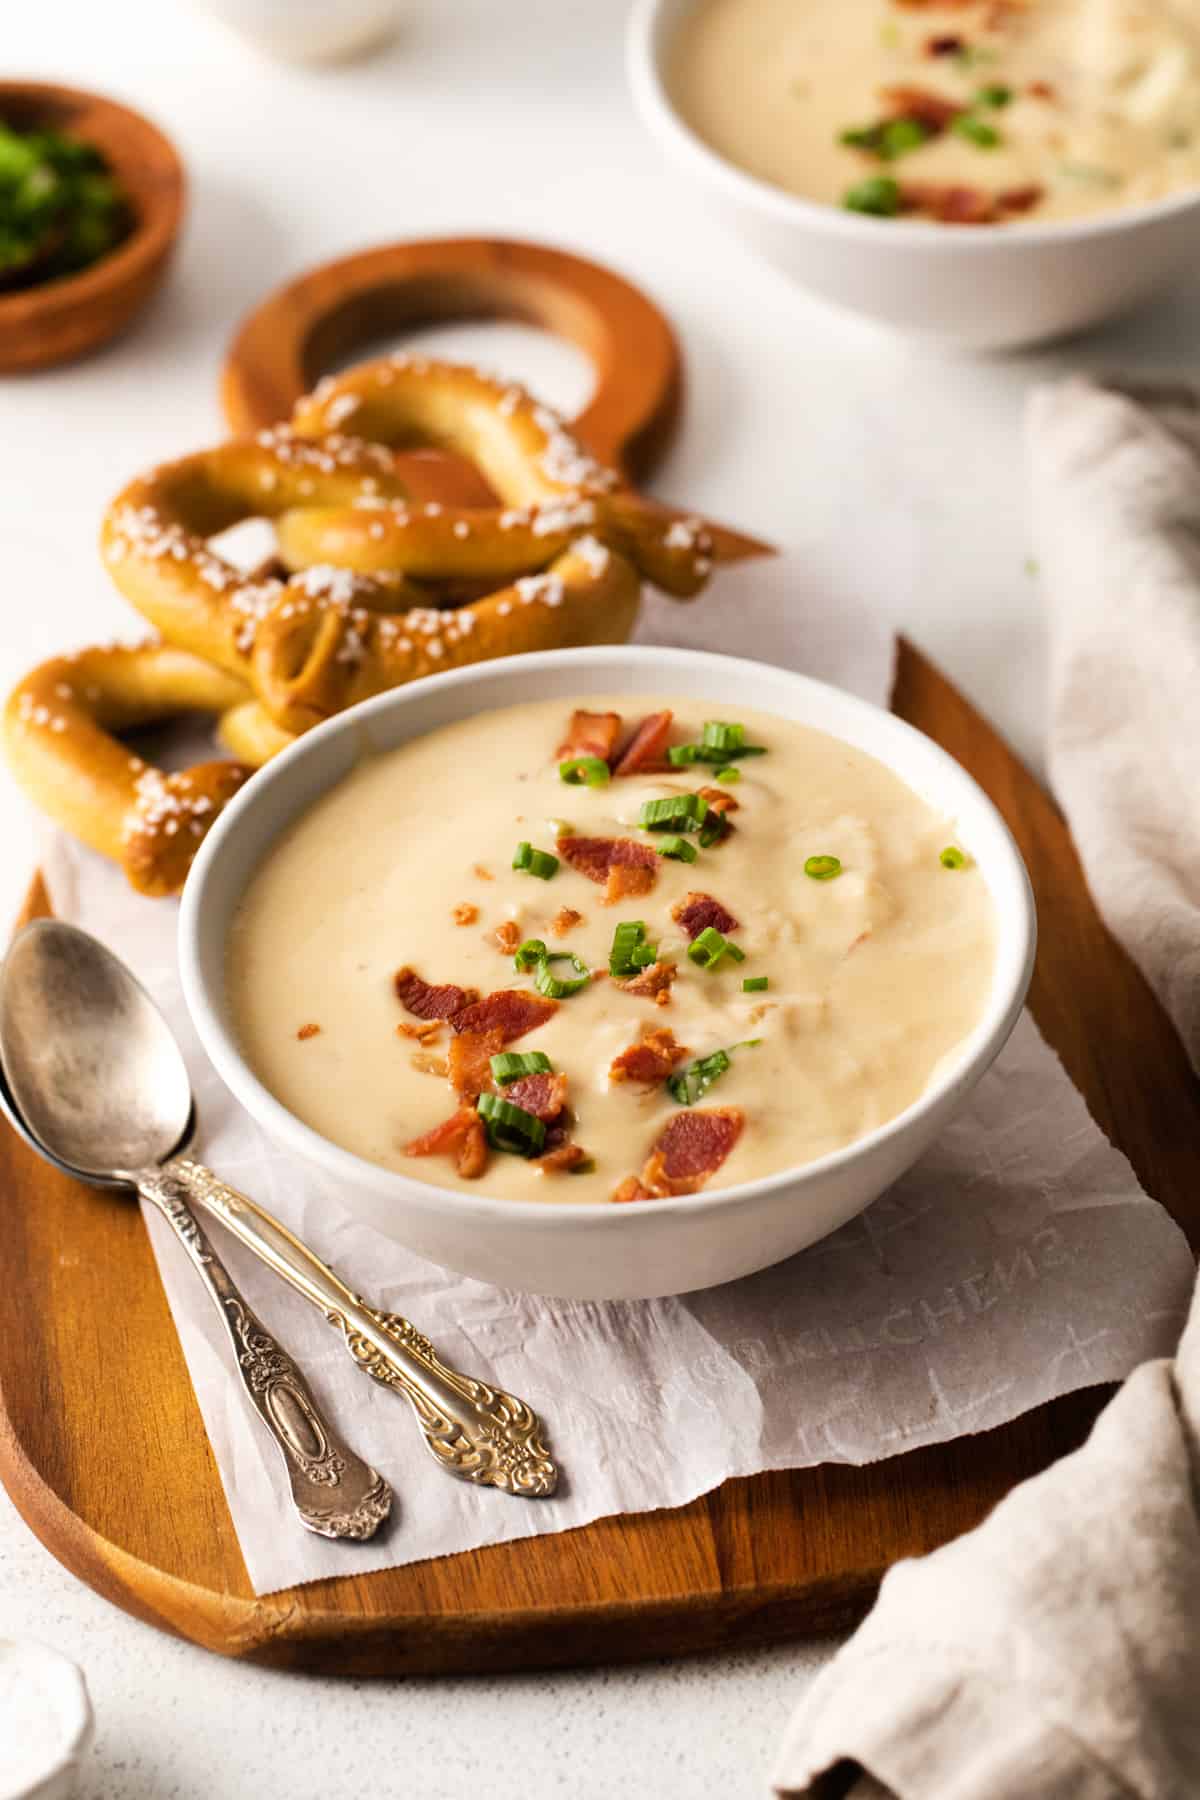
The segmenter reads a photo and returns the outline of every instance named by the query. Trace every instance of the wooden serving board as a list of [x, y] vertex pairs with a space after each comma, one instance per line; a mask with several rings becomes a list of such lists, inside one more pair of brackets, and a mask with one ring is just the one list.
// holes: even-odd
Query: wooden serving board
[[[973, 1525], [1012, 1485], [1078, 1444], [1107, 1394], [1099, 1389], [1067, 1397], [997, 1430], [859, 1469], [833, 1466], [735, 1480], [683, 1509], [609, 1519], [573, 1531], [255, 1598], [247, 1580], [211, 1453], [136, 1206], [77, 1186], [36, 1159], [5, 1127], [0, 1137], [0, 1269], [6, 1300], [0, 1327], [0, 1476], [24, 1518], [61, 1562], [129, 1613], [225, 1654], [269, 1664], [352, 1674], [460, 1672], [629, 1660], [840, 1629], [864, 1612], [887, 1565], [902, 1556], [923, 1553]], [[1032, 1010], [1104, 1129], [1130, 1157], [1141, 1180], [1200, 1245], [1195, 1146], [1200, 1140], [1200, 1093], [1175, 1034], [1145, 983], [1099, 922], [1064, 824], [1050, 800], [982, 719], [916, 651], [901, 647], [894, 710], [935, 738], [974, 774], [1012, 826], [1033, 877], [1042, 925]]]

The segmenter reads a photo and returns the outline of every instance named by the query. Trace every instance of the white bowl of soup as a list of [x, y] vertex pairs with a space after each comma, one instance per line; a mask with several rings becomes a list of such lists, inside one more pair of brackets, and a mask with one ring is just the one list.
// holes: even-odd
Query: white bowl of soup
[[1034, 956], [1035, 918], [1025, 867], [999, 814], [958, 763], [899, 719], [829, 686], [762, 664], [683, 650], [605, 647], [485, 662], [385, 694], [303, 736], [239, 794], [205, 841], [185, 888], [179, 928], [183, 990], [206, 1051], [235, 1096], [281, 1147], [337, 1180], [347, 1207], [430, 1261], [515, 1290], [602, 1299], [673, 1294], [728, 1281], [793, 1255], [854, 1217], [910, 1166], [955, 1112], [1005, 1043], [1022, 1006]]
[[1200, 11], [1180, 0], [964, 0], [958, 5], [879, 0], [637, 0], [628, 28], [628, 71], [640, 116], [674, 164], [699, 186], [714, 213], [766, 259], [823, 299], [892, 326], [957, 345], [998, 349], [1075, 332], [1137, 304], [1193, 258], [1200, 247]]

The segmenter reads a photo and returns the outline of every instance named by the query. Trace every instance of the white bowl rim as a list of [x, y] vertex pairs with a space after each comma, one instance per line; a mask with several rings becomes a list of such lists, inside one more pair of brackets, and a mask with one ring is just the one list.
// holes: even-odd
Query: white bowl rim
[[[1036, 952], [1036, 913], [1028, 871], [1002, 815], [967, 770], [931, 738], [896, 715], [830, 683], [757, 660], [683, 648], [626, 644], [548, 651], [479, 662], [391, 690], [367, 700], [311, 729], [261, 769], [224, 809], [202, 845], [184, 885], [178, 927], [178, 957], [184, 999], [205, 1053], [236, 1100], [278, 1140], [334, 1177], [362, 1186], [386, 1184], [408, 1197], [447, 1202], [467, 1220], [492, 1221], [536, 1218], [552, 1230], [566, 1231], [615, 1215], [611, 1201], [566, 1204], [478, 1195], [414, 1179], [341, 1148], [289, 1111], [254, 1073], [210, 994], [200, 966], [200, 921], [225, 842], [251, 808], [269, 806], [272, 787], [296, 762], [320, 754], [323, 745], [420, 696], [474, 685], [500, 669], [532, 678], [565, 667], [589, 667], [617, 656], [667, 672], [660, 691], [669, 691], [669, 669], [689, 669], [732, 685], [763, 670], [811, 690], [835, 696], [838, 704], [865, 718], [882, 719], [898, 737], [914, 739], [961, 784], [977, 812], [988, 820], [1011, 860], [1010, 870], [1023, 905], [1001, 937], [1011, 936], [1006, 984], [996, 989], [976, 1026], [916, 1100], [894, 1117], [845, 1146], [811, 1162], [742, 1183], [638, 1202], [637, 1215], [684, 1215], [714, 1211], [788, 1188], [811, 1184], [865, 1156], [924, 1117], [954, 1091], [967, 1092], [984, 1073], [1007, 1040], [1023, 1008]], [[253, 1094], [253, 1106], [242, 1101], [245, 1092]]]
[[[1104, 237], [1164, 220], [1200, 206], [1200, 185], [1174, 195], [1075, 220], [1015, 221], [956, 230], [930, 220], [892, 219], [882, 231], [880, 222], [834, 205], [800, 196], [748, 172], [721, 154], [687, 123], [675, 105], [663, 76], [655, 41], [660, 15], [673, 0], [634, 0], [628, 19], [626, 37], [627, 77], [642, 121], [737, 200], [782, 219], [880, 245], [888, 243], [949, 254], [988, 255], [1010, 244], [1040, 246]], [[684, 4], [698, 5], [699, 0], [683, 0]]]

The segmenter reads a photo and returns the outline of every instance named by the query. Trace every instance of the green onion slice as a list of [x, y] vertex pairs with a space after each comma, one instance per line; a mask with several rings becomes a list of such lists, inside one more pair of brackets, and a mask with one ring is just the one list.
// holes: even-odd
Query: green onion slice
[[726, 835], [726, 827], [723, 816], [718, 814], [715, 821], [706, 825], [699, 833], [699, 840], [700, 847], [706, 849], [718, 842]]
[[766, 747], [743, 743], [733, 748], [722, 748], [714, 745], [692, 743], [668, 747], [667, 760], [673, 767], [683, 767], [698, 763], [720, 766], [724, 766], [737, 759], [766, 754]]
[[842, 873], [842, 865], [838, 857], [831, 855], [814, 855], [805, 860], [804, 873], [812, 879], [822, 881], [834, 879]]
[[703, 726], [701, 747], [705, 749], [716, 749], [726, 751], [741, 750], [745, 744], [745, 726], [739, 722], [706, 721]]
[[641, 829], [652, 831], [671, 829], [691, 831], [704, 822], [708, 813], [708, 803], [697, 793], [668, 796], [643, 803], [639, 813], [638, 824]]
[[695, 1061], [667, 1079], [666, 1085], [673, 1098], [684, 1106], [694, 1105], [717, 1079], [729, 1069], [734, 1051], [740, 1048], [758, 1046], [762, 1039], [742, 1040], [727, 1050], [719, 1049]]
[[951, 130], [980, 149], [991, 149], [1000, 145], [1002, 141], [1001, 134], [993, 126], [969, 113], [963, 113], [952, 119]]
[[504, 1052], [490, 1057], [490, 1066], [493, 1079], [500, 1085], [506, 1085], [527, 1076], [542, 1073], [552, 1073], [552, 1065], [548, 1055], [539, 1051], [522, 1053]]
[[586, 785], [590, 787], [601, 787], [607, 785], [611, 778], [611, 772], [607, 763], [600, 758], [593, 756], [579, 756], [562, 761], [559, 765], [560, 779], [569, 785]]
[[966, 866], [967, 858], [964, 852], [956, 846], [948, 846], [941, 851], [939, 860], [942, 866], [948, 869], [960, 869]]
[[868, 178], [854, 185], [844, 193], [842, 203], [846, 209], [878, 217], [894, 217], [902, 210], [903, 196], [899, 183], [889, 176], [877, 175]]
[[531, 939], [523, 942], [514, 954], [514, 966], [518, 972], [525, 973], [548, 955], [546, 944], [542, 940]]
[[[560, 952], [543, 955], [538, 963], [534, 984], [538, 992], [549, 998], [559, 999], [571, 996], [586, 987], [590, 980], [590, 969], [573, 952]], [[567, 962], [575, 972], [573, 976], [565, 977], [554, 976], [552, 964]]]
[[523, 841], [518, 844], [513, 858], [512, 866], [514, 870], [522, 870], [547, 881], [556, 873], [560, 865], [558, 857], [552, 854], [532, 847], [529, 842]]
[[647, 943], [645, 939], [645, 926], [643, 920], [619, 923], [615, 929], [609, 957], [609, 973], [616, 978], [629, 977], [642, 968], [652, 965], [657, 959], [657, 946]]
[[693, 864], [698, 859], [698, 852], [695, 846], [685, 838], [677, 835], [665, 835], [656, 844], [657, 853], [661, 856]]
[[769, 987], [769, 977], [765, 976], [749, 977], [743, 979], [742, 987], [744, 992], [756, 992], [767, 991]]
[[484, 1120], [489, 1141], [494, 1148], [525, 1156], [531, 1156], [541, 1150], [545, 1142], [546, 1130], [544, 1122], [519, 1106], [496, 1095], [484, 1092], [480, 1094], [477, 1103], [477, 1114]]
[[734, 765], [727, 765], [717, 770], [715, 779], [721, 783], [731, 785], [741, 781], [741, 771]]
[[745, 953], [719, 931], [710, 926], [701, 931], [688, 947], [688, 958], [699, 966], [710, 971], [716, 968], [726, 956], [737, 963], [745, 960]]

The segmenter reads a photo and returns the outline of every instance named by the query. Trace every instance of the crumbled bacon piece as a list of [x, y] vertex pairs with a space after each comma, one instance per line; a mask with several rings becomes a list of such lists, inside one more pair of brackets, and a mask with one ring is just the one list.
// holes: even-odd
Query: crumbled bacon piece
[[396, 1024], [397, 1035], [415, 1039], [425, 1045], [440, 1036], [445, 1022], [439, 1018], [412, 1023], [404, 1020]]
[[902, 210], [948, 224], [967, 225], [985, 225], [1000, 222], [1006, 217], [1029, 210], [1041, 200], [1044, 191], [1039, 187], [1030, 186], [993, 193], [983, 189], [953, 184], [907, 183], [901, 189]]
[[721, 1166], [739, 1139], [745, 1118], [738, 1108], [704, 1109], [691, 1109], [673, 1114], [658, 1136], [639, 1177], [626, 1177], [611, 1197], [617, 1203], [697, 1192]]
[[476, 864], [473, 871], [477, 878], [488, 881], [493, 881], [495, 878], [492, 872], [483, 865]]
[[660, 1005], [668, 1004], [670, 997], [670, 988], [677, 974], [676, 964], [667, 958], [656, 962], [632, 977], [615, 980], [615, 985], [628, 993], [641, 997], [651, 997]]
[[467, 990], [453, 984], [430, 985], [410, 967], [406, 966], [396, 972], [394, 979], [395, 992], [402, 1005], [416, 1017], [428, 1020], [447, 1020], [479, 999], [478, 990]]
[[488, 1146], [485, 1129], [473, 1106], [464, 1105], [442, 1123], [405, 1145], [404, 1154], [417, 1157], [442, 1154], [455, 1155], [458, 1173], [465, 1178], [475, 1178], [482, 1174], [487, 1162]]
[[445, 1058], [437, 1057], [426, 1051], [420, 1051], [413, 1054], [410, 1058], [411, 1066], [419, 1072], [445, 1077], [448, 1073], [448, 1064]]
[[564, 1074], [543, 1072], [522, 1077], [504, 1087], [502, 1091], [504, 1098], [547, 1124], [559, 1118], [566, 1106], [567, 1078]]
[[472, 903], [463, 902], [456, 905], [453, 909], [453, 918], [456, 925], [463, 927], [473, 924], [479, 918], [479, 908]]
[[726, 935], [738, 928], [739, 921], [713, 896], [697, 891], [690, 891], [671, 910], [672, 919], [681, 926], [690, 940], [694, 940], [702, 931], [710, 927]]
[[558, 758], [593, 756], [608, 763], [612, 760], [622, 729], [622, 717], [615, 712], [595, 713], [577, 709], [571, 716], [565, 739], [557, 751]]
[[492, 935], [494, 942], [501, 951], [507, 954], [514, 954], [522, 940], [522, 931], [515, 921], [505, 921], [496, 927]]
[[633, 839], [566, 835], [558, 837], [556, 847], [559, 854], [570, 866], [597, 883], [603, 884], [610, 867], [614, 865], [656, 867], [656, 853], [652, 846]]
[[739, 810], [740, 802], [725, 788], [709, 785], [698, 790], [699, 796], [705, 800], [711, 810], [723, 815]]
[[567, 1141], [533, 1160], [531, 1166], [540, 1173], [567, 1172], [590, 1160], [588, 1152], [576, 1143]]
[[892, 119], [914, 119], [933, 134], [943, 132], [964, 109], [962, 102], [916, 86], [896, 85], [883, 88], [880, 93], [888, 109], [887, 116]]
[[674, 714], [668, 709], [650, 715], [639, 724], [617, 760], [613, 770], [614, 776], [627, 776], [643, 772], [659, 764], [665, 750]]
[[560, 908], [550, 924], [550, 932], [557, 937], [564, 937], [577, 925], [583, 921], [583, 915], [575, 909], [565, 906]]
[[997, 195], [997, 207], [1002, 214], [1017, 214], [1030, 211], [1039, 204], [1044, 197], [1045, 189], [1034, 183], [1023, 187], [1004, 190]]
[[966, 40], [954, 34], [945, 34], [931, 37], [925, 43], [925, 53], [931, 57], [938, 57], [961, 54], [966, 48]]
[[451, 1023], [455, 1032], [487, 1033], [496, 1030], [501, 1033], [502, 1044], [508, 1044], [542, 1024], [558, 1010], [559, 1001], [520, 989], [507, 989], [495, 992], [467, 1007], [453, 1017]]
[[1028, 84], [1027, 91], [1031, 96], [1052, 103], [1058, 100], [1058, 91], [1053, 84], [1045, 80], [1035, 80]]
[[614, 863], [608, 871], [602, 903], [605, 907], [617, 904], [624, 898], [642, 895], [651, 891], [655, 883], [656, 871], [654, 867]]
[[310, 1022], [302, 1025], [298, 1030], [296, 1035], [299, 1040], [307, 1040], [319, 1034], [321, 1030], [320, 1024]]
[[456, 1034], [450, 1043], [447, 1070], [451, 1083], [458, 1093], [473, 1100], [491, 1086], [490, 1058], [502, 1051], [505, 1041], [501, 1030], [494, 1028], [482, 1031], [464, 1031]]
[[690, 1054], [688, 1047], [676, 1042], [672, 1029], [659, 1027], [644, 1032], [639, 1041], [620, 1053], [613, 1061], [609, 1070], [609, 1079], [613, 1082], [636, 1081], [652, 1087], [665, 1080], [677, 1063]]

